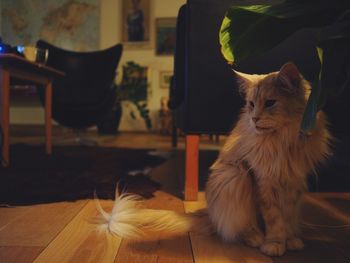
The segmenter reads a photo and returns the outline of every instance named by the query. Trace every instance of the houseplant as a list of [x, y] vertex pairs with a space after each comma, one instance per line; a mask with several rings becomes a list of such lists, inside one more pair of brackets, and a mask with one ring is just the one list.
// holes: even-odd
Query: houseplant
[[[143, 67], [132, 61], [128, 61], [123, 67], [122, 79], [120, 84], [114, 84], [114, 89], [116, 92], [116, 97], [115, 102], [111, 110], [105, 115], [103, 119], [98, 126], [99, 134], [113, 134], [117, 133], [122, 114], [122, 101], [128, 101], [133, 104], [139, 113], [139, 116], [143, 118], [147, 129], [151, 129], [152, 125], [147, 104], [147, 91], [148, 87], [147, 76], [147, 68]], [[131, 118], [137, 120], [137, 114], [131, 109], [130, 114]]]
[[222, 24], [219, 35], [223, 55], [233, 66], [237, 65], [244, 59], [261, 54], [274, 47], [298, 30], [309, 27], [319, 27], [318, 44], [314, 47], [317, 49], [321, 66], [318, 78], [312, 81], [313, 87], [306, 107], [301, 125], [301, 131], [306, 132], [312, 132], [314, 126], [317, 111], [323, 107], [326, 101], [339, 95], [345, 87], [350, 85], [350, 2], [345, 0], [285, 0], [273, 5], [233, 6], [227, 12]]
[[[149, 116], [149, 111], [147, 103], [148, 80], [147, 79], [147, 68], [143, 67], [136, 63], [132, 61], [128, 61], [123, 67], [123, 73], [122, 80], [118, 88], [117, 96], [119, 101], [126, 100], [131, 102], [136, 108], [143, 119], [147, 128], [147, 129], [151, 129], [152, 125], [151, 120]], [[130, 115], [133, 119], [136, 119], [136, 114], [131, 110]]]

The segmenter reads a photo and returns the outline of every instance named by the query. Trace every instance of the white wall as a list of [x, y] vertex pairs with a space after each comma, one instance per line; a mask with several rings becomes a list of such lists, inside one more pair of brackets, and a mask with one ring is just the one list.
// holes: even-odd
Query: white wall
[[[173, 58], [170, 56], [156, 56], [154, 48], [142, 49], [137, 50], [125, 48], [118, 68], [118, 73], [121, 73], [121, 66], [127, 61], [131, 60], [143, 66], [147, 66], [150, 70], [149, 107], [151, 111], [151, 116], [155, 125], [160, 105], [160, 97], [168, 95], [168, 90], [159, 88], [159, 72], [165, 70], [173, 70]], [[100, 48], [103, 49], [111, 46], [117, 43], [121, 42], [121, 27], [122, 23], [121, 14], [121, 0], [101, 0], [100, 43]], [[154, 32], [155, 18], [160, 17], [176, 17], [180, 6], [186, 2], [186, 0], [151, 0], [152, 7], [151, 8], [151, 35], [154, 40]], [[36, 106], [30, 106], [31, 110], [25, 107], [12, 107], [10, 111], [10, 119], [12, 123], [32, 123], [34, 124], [43, 123], [43, 111], [40, 105]], [[125, 108], [120, 127], [120, 130], [145, 130], [144, 121], [136, 122], [130, 118], [128, 112], [130, 106]]]

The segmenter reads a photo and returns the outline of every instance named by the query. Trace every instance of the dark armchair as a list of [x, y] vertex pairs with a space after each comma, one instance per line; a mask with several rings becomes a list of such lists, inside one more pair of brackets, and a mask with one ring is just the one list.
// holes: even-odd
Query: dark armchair
[[[106, 113], [110, 111], [115, 101], [116, 92], [113, 84], [117, 67], [121, 57], [122, 51], [122, 45], [118, 44], [110, 48], [104, 50], [91, 52], [77, 52], [65, 50], [54, 46], [40, 39], [36, 45], [41, 48], [45, 48], [49, 50], [47, 65], [60, 70], [66, 73], [66, 77], [58, 79], [53, 82], [52, 115], [53, 119], [62, 125], [76, 130], [83, 129], [98, 124]], [[39, 97], [44, 98], [44, 90], [38, 89]]]
[[233, 73], [220, 53], [220, 46], [218, 40], [218, 34], [222, 19], [228, 7], [234, 1], [209, 1], [193, 0], [186, 3], [179, 11], [177, 22], [177, 36], [174, 63], [174, 78], [171, 86], [169, 106], [173, 112], [175, 126], [181, 129], [186, 137], [186, 157], [185, 200], [193, 200], [197, 199], [198, 183], [198, 168], [199, 134], [227, 134], [234, 125], [243, 102], [236, 88]]

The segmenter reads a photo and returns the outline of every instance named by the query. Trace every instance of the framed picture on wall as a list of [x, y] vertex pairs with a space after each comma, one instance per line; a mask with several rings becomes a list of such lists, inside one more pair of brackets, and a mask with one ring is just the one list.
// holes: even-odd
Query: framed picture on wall
[[156, 25], [155, 29], [156, 35], [155, 42], [156, 40], [156, 55], [173, 55], [175, 50], [176, 38], [176, 18], [157, 18], [156, 21]]
[[151, 0], [122, 0], [122, 41], [126, 48], [131, 47], [139, 48], [146, 47], [151, 47], [151, 22]]
[[165, 89], [166, 89], [170, 88], [171, 80], [171, 79], [173, 75], [173, 71], [160, 71], [160, 88]]

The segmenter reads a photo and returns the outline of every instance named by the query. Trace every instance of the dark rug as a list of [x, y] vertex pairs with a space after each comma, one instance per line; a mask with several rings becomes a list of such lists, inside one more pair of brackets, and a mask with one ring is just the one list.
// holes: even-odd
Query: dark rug
[[[119, 188], [125, 191], [135, 193], [148, 198], [161, 186], [153, 181], [142, 172], [146, 168], [152, 168], [162, 163], [166, 160], [157, 156], [149, 155], [150, 149], [109, 148], [84, 146], [54, 146], [52, 156], [45, 155], [44, 146], [32, 146], [21, 144], [11, 145], [10, 151], [11, 153], [10, 159], [11, 163], [9, 168], [0, 167], [0, 205], [24, 205], [62, 201], [71, 201], [88, 198], [92, 198], [95, 190], [99, 198], [108, 199], [113, 199], [117, 182], [119, 182]], [[129, 176], [128, 171], [140, 170], [139, 171]]]

